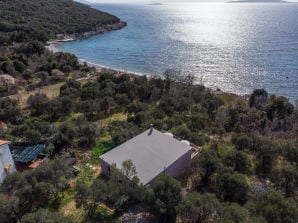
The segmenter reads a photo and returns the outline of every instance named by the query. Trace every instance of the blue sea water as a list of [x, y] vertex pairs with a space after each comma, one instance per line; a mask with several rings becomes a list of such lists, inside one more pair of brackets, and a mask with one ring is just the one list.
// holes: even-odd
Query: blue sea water
[[97, 4], [92, 7], [108, 12], [117, 16], [129, 24], [126, 28], [85, 39], [59, 45], [58, 49], [76, 54], [80, 58], [95, 63], [113, 68], [147, 74], [162, 74], [166, 69], [173, 68], [192, 73], [196, 75], [198, 81], [209, 87], [218, 88], [224, 91], [239, 94], [246, 94], [257, 88], [266, 88], [270, 93], [287, 97], [293, 102], [298, 101], [298, 4], [251, 4], [211, 3], [171, 3], [160, 5]]

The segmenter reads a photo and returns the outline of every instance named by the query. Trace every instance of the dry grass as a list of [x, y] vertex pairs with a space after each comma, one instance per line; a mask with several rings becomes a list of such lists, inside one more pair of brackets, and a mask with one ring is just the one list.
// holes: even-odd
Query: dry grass
[[99, 120], [95, 122], [94, 122], [97, 126], [102, 127], [107, 127], [111, 122], [116, 121], [126, 121], [127, 119], [127, 114], [123, 113], [116, 113], [114, 114], [113, 114], [106, 118]]
[[[9, 98], [17, 100], [19, 103], [21, 108], [26, 108], [27, 106], [27, 101], [30, 96], [30, 95], [34, 95], [37, 93], [39, 93], [46, 94], [49, 99], [52, 99], [58, 96], [59, 96], [60, 90], [60, 88], [65, 82], [55, 84], [46, 86], [42, 88], [37, 89], [32, 91], [22, 91], [17, 94], [9, 96], [8, 96]], [[82, 84], [84, 84], [89, 81], [88, 79], [84, 78], [82, 79], [76, 79]]]
[[20, 92], [17, 94], [9, 96], [12, 99], [14, 99], [18, 101], [20, 105], [21, 108], [25, 108], [27, 105], [27, 101], [30, 96], [30, 95], [34, 95], [37, 93], [39, 93], [46, 94], [49, 99], [51, 99], [57, 97], [59, 94], [60, 88], [64, 83], [65, 82], [47, 86], [43, 88], [38, 89], [31, 91], [26, 91]]
[[72, 200], [64, 206], [61, 210], [62, 213], [67, 216], [72, 216], [74, 218], [74, 222], [80, 223], [78, 222], [83, 222], [84, 219], [86, 215], [86, 212], [83, 207], [78, 208], [77, 209], [75, 200]]

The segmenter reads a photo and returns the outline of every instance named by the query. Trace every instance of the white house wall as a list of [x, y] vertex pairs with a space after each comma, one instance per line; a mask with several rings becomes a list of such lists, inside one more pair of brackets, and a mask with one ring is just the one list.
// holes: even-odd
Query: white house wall
[[11, 172], [15, 172], [16, 170], [16, 169], [10, 150], [8, 144], [5, 144], [0, 146], [0, 183], [2, 183], [7, 175], [7, 173], [5, 171], [5, 166], [9, 165], [10, 164], [12, 165], [10, 171]]

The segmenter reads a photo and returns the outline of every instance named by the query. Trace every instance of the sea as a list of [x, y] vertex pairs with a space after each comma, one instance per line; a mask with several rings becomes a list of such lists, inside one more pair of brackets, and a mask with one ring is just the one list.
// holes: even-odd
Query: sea
[[183, 3], [149, 4], [97, 4], [92, 7], [115, 15], [128, 24], [125, 28], [88, 38], [65, 43], [57, 46], [60, 51], [70, 52], [75, 54], [80, 58], [99, 65], [125, 71], [149, 75], [162, 75], [166, 69], [175, 69], [185, 73], [195, 75], [197, 82], [211, 88], [241, 95], [249, 94], [256, 88], [265, 88], [269, 93], [288, 98], [293, 103], [298, 104], [298, 4], [292, 3], [287, 4], [281, 3], [266, 4], [262, 3]]

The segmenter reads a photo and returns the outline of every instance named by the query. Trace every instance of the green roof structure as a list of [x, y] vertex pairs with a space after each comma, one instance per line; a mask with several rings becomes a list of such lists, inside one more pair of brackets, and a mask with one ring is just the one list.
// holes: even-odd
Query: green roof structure
[[46, 147], [44, 144], [37, 144], [37, 145], [22, 147], [24, 146], [12, 146], [12, 151], [11, 151], [13, 159], [17, 162], [28, 163], [36, 159], [40, 153], [44, 151]]

